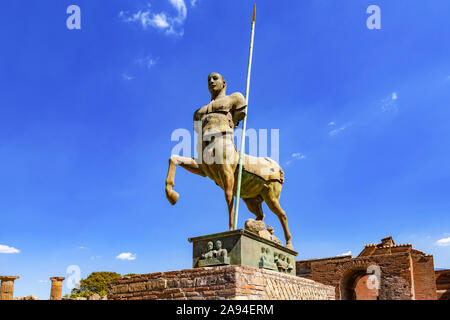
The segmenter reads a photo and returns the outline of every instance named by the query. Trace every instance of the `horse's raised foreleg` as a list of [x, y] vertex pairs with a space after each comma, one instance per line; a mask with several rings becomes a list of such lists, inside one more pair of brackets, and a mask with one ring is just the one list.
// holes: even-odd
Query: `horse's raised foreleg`
[[167, 176], [166, 180], [166, 184], [165, 188], [166, 196], [170, 203], [173, 205], [178, 201], [179, 195], [176, 191], [173, 190], [176, 168], [178, 164], [185, 169], [193, 173], [204, 177], [206, 176], [202, 170], [201, 165], [197, 163], [195, 159], [191, 158], [183, 157], [176, 155], [172, 155], [169, 160], [169, 167]]

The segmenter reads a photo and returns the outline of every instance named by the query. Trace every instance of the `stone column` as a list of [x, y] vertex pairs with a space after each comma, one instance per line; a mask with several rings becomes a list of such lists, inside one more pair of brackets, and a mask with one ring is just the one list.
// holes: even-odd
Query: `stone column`
[[0, 300], [13, 300], [14, 292], [14, 281], [20, 277], [18, 276], [0, 276], [1, 283], [0, 290]]
[[62, 283], [65, 279], [65, 277], [51, 277], [50, 279], [52, 282], [50, 298], [50, 300], [61, 300], [62, 298]]

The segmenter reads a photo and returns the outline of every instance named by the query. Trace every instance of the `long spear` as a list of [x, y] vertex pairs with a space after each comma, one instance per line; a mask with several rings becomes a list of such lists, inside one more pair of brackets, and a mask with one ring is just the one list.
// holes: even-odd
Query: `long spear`
[[[243, 122], [241, 142], [241, 147], [239, 157], [239, 162], [238, 166], [239, 166], [236, 198], [235, 205], [235, 212], [233, 228], [235, 230], [237, 229], [237, 225], [239, 205], [240, 196], [241, 188], [242, 170], [244, 154], [245, 146], [245, 139], [246, 125], [247, 115], [246, 113]], [[246, 83], [246, 89], [245, 96], [247, 107], [247, 113], [248, 113], [249, 90], [252, 59], [253, 47], [254, 38], [255, 20], [255, 16], [256, 4], [254, 4], [251, 31], [251, 35], [249, 52], [248, 67]]]

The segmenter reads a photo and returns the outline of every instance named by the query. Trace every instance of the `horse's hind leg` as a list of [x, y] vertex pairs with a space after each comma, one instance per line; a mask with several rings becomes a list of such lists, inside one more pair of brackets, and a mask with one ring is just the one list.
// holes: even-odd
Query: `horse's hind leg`
[[243, 198], [243, 200], [247, 206], [248, 210], [256, 216], [256, 220], [260, 220], [263, 221], [265, 216], [262, 209], [262, 198], [261, 200], [257, 198]]
[[172, 155], [169, 160], [169, 167], [166, 182], [165, 190], [167, 198], [172, 205], [176, 203], [179, 197], [178, 193], [172, 189], [174, 185], [175, 174], [177, 165], [179, 165], [185, 169], [195, 174], [200, 175], [204, 177], [206, 176], [202, 170], [201, 165], [196, 162], [193, 158], [182, 157], [177, 155]]
[[274, 195], [274, 192], [270, 188], [263, 196], [264, 200], [268, 206], [270, 210], [274, 212], [278, 217], [283, 228], [284, 233], [286, 241], [286, 247], [292, 249], [293, 249], [291, 237], [291, 234], [289, 230], [287, 221], [287, 217], [284, 210], [280, 206], [278, 198]]

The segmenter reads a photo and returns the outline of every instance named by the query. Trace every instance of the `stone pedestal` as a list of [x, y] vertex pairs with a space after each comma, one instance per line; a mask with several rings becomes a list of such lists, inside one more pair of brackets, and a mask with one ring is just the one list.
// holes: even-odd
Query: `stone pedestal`
[[108, 299], [117, 300], [249, 300], [334, 300], [334, 287], [321, 284], [311, 280], [275, 271], [245, 266], [228, 265], [222, 266], [189, 269], [177, 271], [153, 273], [121, 278], [110, 282], [108, 288]]
[[190, 238], [188, 240], [193, 243], [193, 268], [201, 267], [225, 265], [243, 265], [251, 267], [271, 270], [292, 275], [296, 275], [296, 268], [295, 259], [298, 253], [275, 242], [267, 239], [247, 230], [238, 230]]
[[65, 279], [65, 277], [51, 277], [50, 279], [52, 284], [51, 287], [50, 300], [61, 300], [62, 298], [62, 283]]
[[13, 300], [14, 292], [14, 281], [20, 277], [18, 276], [0, 276], [1, 285], [0, 288], [0, 300]]

